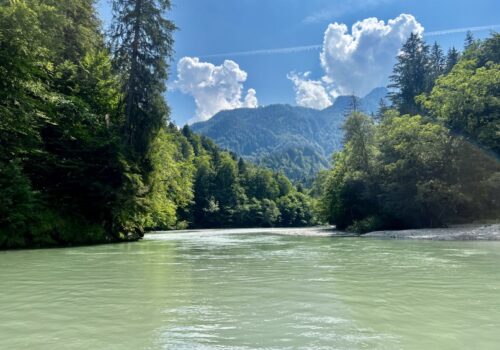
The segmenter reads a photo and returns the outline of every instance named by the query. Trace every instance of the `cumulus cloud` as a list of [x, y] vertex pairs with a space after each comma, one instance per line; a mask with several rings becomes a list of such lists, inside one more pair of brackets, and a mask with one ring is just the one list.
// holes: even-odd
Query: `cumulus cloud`
[[258, 106], [258, 101], [255, 89], [249, 89], [244, 96], [243, 91], [243, 84], [247, 78], [247, 73], [239, 67], [237, 63], [231, 60], [225, 60], [222, 64], [217, 66], [208, 62], [201, 62], [199, 58], [195, 57], [184, 57], [178, 62], [177, 69], [177, 78], [173, 84], [173, 88], [177, 89], [183, 93], [193, 96], [196, 106], [196, 117], [190, 120], [190, 123], [209, 119], [219, 111], [243, 107], [254, 108]]
[[252, 88], [250, 89], [248, 89], [248, 90], [243, 103], [243, 107], [250, 108], [256, 108], [258, 105], [258, 100], [256, 96], [256, 90]]
[[354, 93], [362, 96], [375, 87], [386, 85], [387, 79], [391, 72], [399, 49], [412, 32], [422, 35], [423, 31], [421, 24], [411, 15], [402, 14], [394, 19], [385, 22], [376, 18], [368, 18], [355, 23], [349, 33], [346, 25], [337, 23], [330, 24], [324, 34], [323, 48], [320, 55], [321, 65], [325, 72], [325, 76], [331, 81], [335, 94], [347, 94]]
[[328, 26], [324, 34], [322, 49], [320, 55], [320, 60], [324, 73], [323, 77], [312, 85], [310, 80], [301, 79], [300, 84], [301, 89], [297, 89], [297, 81], [293, 81], [297, 92], [296, 99], [298, 104], [302, 104], [305, 96], [315, 95], [319, 92], [318, 83], [332, 98], [341, 95], [354, 94], [362, 96], [368, 93], [374, 88], [386, 85], [397, 55], [402, 45], [412, 33], [423, 34], [424, 28], [412, 15], [402, 14], [397, 17], [386, 22], [373, 18], [368, 18], [357, 22], [352, 26], [351, 33], [344, 23], [333, 23]]
[[299, 74], [292, 72], [287, 77], [293, 82], [296, 95], [296, 103], [300, 106], [318, 109], [323, 109], [331, 105], [332, 101], [323, 83], [324, 82], [309, 79], [310, 71], [303, 74]]

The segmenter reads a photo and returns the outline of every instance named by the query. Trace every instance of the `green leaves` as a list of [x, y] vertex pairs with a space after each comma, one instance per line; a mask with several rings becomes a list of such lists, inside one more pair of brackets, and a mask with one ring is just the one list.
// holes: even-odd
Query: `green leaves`
[[[491, 197], [491, 193], [498, 193], [500, 189], [497, 181], [500, 168], [498, 161], [460, 137], [455, 136], [444, 126], [421, 116], [398, 115], [388, 111], [379, 125], [370, 130], [375, 130], [371, 152], [367, 153], [363, 145], [372, 131], [361, 132], [362, 128], [356, 127], [352, 135], [347, 132], [345, 149], [335, 155], [332, 169], [323, 184], [324, 193], [321, 199], [321, 210], [324, 218], [339, 228], [362, 232], [377, 229], [433, 227], [445, 225], [459, 219], [469, 218], [496, 217], [500, 211], [500, 203]], [[349, 125], [356, 125], [356, 115], [348, 119], [346, 131]], [[367, 154], [367, 162], [360, 161]], [[360, 143], [357, 147], [354, 142]]]
[[422, 95], [418, 99], [436, 120], [443, 123], [454, 132], [462, 135], [468, 139], [477, 142], [485, 148], [500, 154], [500, 64], [489, 61], [482, 67], [477, 67], [477, 60], [461, 60], [449, 74], [438, 79], [435, 87], [428, 96]]

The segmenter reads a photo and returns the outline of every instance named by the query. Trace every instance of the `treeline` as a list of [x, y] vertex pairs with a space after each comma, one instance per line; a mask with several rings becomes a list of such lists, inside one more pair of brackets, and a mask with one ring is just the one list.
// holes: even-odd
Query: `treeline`
[[500, 218], [500, 108], [500, 34], [494, 33], [484, 41], [474, 40], [469, 32], [463, 53], [451, 48], [446, 57], [437, 43], [430, 47], [418, 35], [412, 35], [403, 46], [391, 80], [394, 91], [391, 95], [392, 106], [381, 105], [380, 111], [374, 119], [354, 110], [344, 125], [344, 149], [333, 156], [332, 169], [319, 177], [316, 186], [322, 194], [320, 202], [322, 217], [339, 228], [360, 233], [380, 229], [396, 229], [444, 226], [453, 223]]
[[53, 0], [0, 0], [0, 248], [96, 243], [139, 239], [147, 229], [155, 228], [275, 225], [305, 225], [313, 220], [307, 198], [293, 187], [284, 177], [236, 160], [235, 156], [218, 149], [208, 140], [194, 135], [187, 129], [180, 131], [168, 123], [169, 110], [163, 97], [173, 43], [172, 32], [177, 28], [164, 16], [171, 6], [169, 0], [118, 0], [113, 2], [114, 18], [107, 43], [94, 8], [94, 0], [63, 1]]
[[194, 198], [181, 219], [195, 227], [236, 227], [305, 226], [313, 224], [316, 220], [313, 212], [311, 200], [300, 188], [296, 189], [283, 173], [276, 173], [268, 169], [256, 166], [239, 158], [233, 153], [222, 151], [210, 139], [193, 133], [186, 125], [182, 130], [182, 134], [191, 146], [194, 154]]

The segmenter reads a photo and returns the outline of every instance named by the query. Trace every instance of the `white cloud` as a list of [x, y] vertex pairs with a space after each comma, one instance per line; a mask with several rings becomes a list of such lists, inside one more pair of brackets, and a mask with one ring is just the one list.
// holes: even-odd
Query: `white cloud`
[[307, 72], [303, 74], [299, 74], [292, 72], [287, 77], [293, 82], [296, 95], [296, 103], [300, 106], [318, 109], [323, 109], [331, 105], [332, 101], [322, 81], [308, 79], [310, 72]]
[[376, 87], [386, 85], [388, 77], [392, 71], [398, 53], [402, 45], [412, 33], [422, 34], [424, 29], [412, 15], [402, 14], [386, 23], [375, 18], [368, 18], [356, 23], [352, 26], [351, 33], [349, 33], [346, 25], [337, 23], [330, 24], [326, 30], [323, 41], [323, 49], [320, 55], [321, 65], [325, 72], [325, 76], [331, 80], [335, 93], [344, 95], [354, 93], [360, 96], [366, 94]]
[[195, 57], [184, 57], [178, 62], [177, 69], [177, 78], [172, 87], [179, 90], [183, 93], [193, 96], [196, 106], [196, 117], [190, 120], [190, 123], [209, 119], [219, 111], [244, 107], [254, 108], [258, 106], [258, 101], [255, 89], [249, 89], [244, 97], [243, 94], [243, 84], [247, 78], [247, 73], [241, 69], [237, 63], [231, 60], [225, 60], [224, 63], [218, 66], [208, 62], [200, 62], [199, 58]]
[[243, 103], [243, 107], [250, 108], [256, 108], [258, 105], [258, 100], [256, 96], [256, 90], [252, 88], [250, 89], [248, 89], [248, 90]]
[[331, 96], [354, 94], [358, 96], [362, 96], [370, 92], [374, 88], [387, 85], [389, 76], [395, 63], [397, 55], [402, 45], [412, 33], [423, 34], [424, 28], [411, 14], [402, 14], [395, 18], [385, 22], [376, 18], [368, 18], [357, 22], [352, 26], [350, 34], [347, 26], [342, 23], [333, 23], [328, 26], [324, 34], [323, 46], [320, 55], [320, 61], [325, 75], [318, 81], [290, 79], [294, 82], [296, 93], [296, 100], [298, 104], [304, 103], [305, 97], [317, 96], [321, 91], [319, 84]]
[[355, 94], [361, 96], [369, 92], [373, 88], [386, 85], [396, 59], [395, 59], [402, 45], [413, 32], [421, 35], [424, 31], [421, 25], [412, 15], [402, 14], [394, 19], [385, 22], [376, 18], [368, 18], [355, 23], [349, 33], [346, 25], [337, 23], [330, 24], [324, 34], [323, 48], [320, 55], [321, 65], [325, 72], [325, 76], [332, 81], [333, 90], [338, 94]]

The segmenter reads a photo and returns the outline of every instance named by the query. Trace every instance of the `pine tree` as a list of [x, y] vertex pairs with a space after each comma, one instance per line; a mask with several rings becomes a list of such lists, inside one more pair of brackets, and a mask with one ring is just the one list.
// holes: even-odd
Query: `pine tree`
[[245, 174], [247, 171], [247, 167], [246, 163], [243, 158], [240, 157], [238, 161], [238, 172], [240, 176]]
[[464, 42], [464, 50], [467, 50], [471, 48], [475, 45], [475, 40], [473, 35], [471, 31], [467, 31], [466, 36]]
[[349, 103], [347, 107], [344, 112], [344, 115], [346, 118], [350, 116], [352, 113], [359, 112], [361, 108], [361, 103], [360, 99], [356, 96], [355, 97], [354, 93], [349, 96]]
[[385, 99], [383, 98], [382, 97], [379, 101], [379, 104], [378, 109], [375, 115], [374, 119], [379, 122], [380, 121], [383, 119], [385, 113], [389, 108]]
[[429, 85], [430, 83], [429, 89], [433, 86], [435, 81], [440, 75], [444, 74], [446, 66], [446, 62], [443, 51], [439, 44], [435, 42], [432, 47], [430, 51], [429, 58]]
[[173, 49], [173, 32], [176, 28], [174, 24], [166, 18], [166, 13], [170, 8], [170, 0], [116, 0], [113, 4], [113, 23], [111, 27], [111, 46], [115, 67], [121, 76], [121, 86], [123, 97], [121, 105], [124, 113], [124, 123], [122, 135], [125, 156], [123, 161], [125, 169], [122, 188], [118, 198], [119, 205], [116, 210], [115, 216], [119, 218], [119, 224], [128, 236], [139, 237], [143, 235], [146, 226], [156, 224], [149, 218], [166, 217], [168, 209], [162, 200], [167, 195], [163, 176], [166, 168], [165, 157], [158, 156], [162, 148], [161, 132], [166, 129], [169, 110], [163, 95], [166, 89], [165, 83], [168, 77], [167, 72]]
[[63, 20], [60, 26], [56, 27], [54, 35], [59, 39], [53, 41], [59, 46], [56, 51], [58, 51], [58, 58], [64, 60], [69, 60], [73, 62], [77, 62], [81, 60], [88, 51], [94, 49], [99, 46], [103, 49], [103, 37], [100, 32], [100, 22], [96, 14], [94, 6], [96, 0], [61, 1], [59, 0], [44, 0], [45, 3], [54, 7]]
[[173, 52], [173, 32], [176, 28], [174, 24], [165, 17], [165, 12], [171, 8], [170, 0], [118, 0], [113, 3], [114, 20], [111, 30], [112, 48], [117, 69], [122, 74], [124, 99], [125, 119], [125, 126], [124, 135], [126, 144], [135, 158], [142, 159], [146, 156], [152, 140], [160, 128], [164, 126], [168, 115], [168, 108], [163, 97], [167, 75], [168, 63]]
[[403, 46], [401, 52], [398, 56], [396, 65], [394, 66], [393, 73], [390, 78], [392, 83], [388, 87], [397, 89], [389, 96], [395, 108], [402, 114], [416, 114], [421, 111], [415, 100], [415, 97], [429, 90], [429, 81], [428, 77], [429, 65], [429, 60], [428, 55], [429, 49], [421, 37], [417, 34], [412, 33]]
[[455, 47], [453, 47], [448, 50], [446, 58], [445, 70], [445, 74], [449, 73], [453, 68], [458, 61], [459, 59], [460, 54], [458, 50], [457, 51]]

